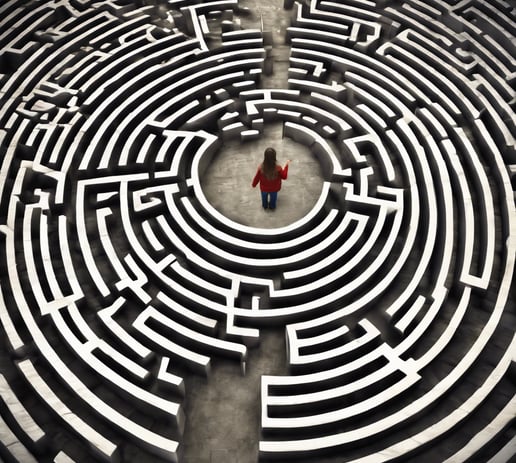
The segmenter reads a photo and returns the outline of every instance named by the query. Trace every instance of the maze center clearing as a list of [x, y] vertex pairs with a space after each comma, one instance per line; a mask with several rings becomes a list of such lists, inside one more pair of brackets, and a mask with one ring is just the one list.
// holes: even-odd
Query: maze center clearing
[[[246, 143], [241, 143], [237, 140], [229, 140], [223, 144], [221, 148], [207, 168], [201, 180], [201, 186], [208, 202], [218, 211], [231, 220], [246, 226], [262, 228], [276, 228], [289, 225], [302, 218], [315, 206], [322, 192], [323, 180], [320, 163], [307, 147], [286, 137], [282, 139], [282, 123], [268, 125], [260, 138]], [[287, 160], [291, 159], [287, 181], [283, 181], [278, 197], [277, 209], [273, 211], [264, 211], [261, 206], [259, 186], [252, 188], [251, 183], [257, 168], [263, 159], [263, 152], [269, 145], [277, 150], [277, 162], [283, 166]]]

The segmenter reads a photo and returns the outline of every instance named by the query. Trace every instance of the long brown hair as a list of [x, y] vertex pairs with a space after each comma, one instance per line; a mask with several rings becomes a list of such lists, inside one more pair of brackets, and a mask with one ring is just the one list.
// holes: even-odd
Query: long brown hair
[[276, 152], [274, 148], [269, 147], [265, 149], [264, 158], [261, 169], [264, 175], [268, 179], [273, 179], [277, 177], [278, 173], [276, 167]]

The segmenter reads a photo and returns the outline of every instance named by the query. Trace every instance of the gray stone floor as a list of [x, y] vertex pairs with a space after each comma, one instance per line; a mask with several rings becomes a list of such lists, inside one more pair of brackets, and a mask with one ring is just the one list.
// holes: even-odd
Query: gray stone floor
[[260, 346], [251, 350], [245, 375], [241, 374], [240, 365], [226, 360], [214, 360], [211, 374], [208, 379], [193, 376], [187, 377], [185, 383], [188, 393], [186, 398], [185, 409], [187, 419], [183, 440], [183, 463], [249, 463], [257, 461], [258, 443], [260, 436], [260, 377], [265, 374], [276, 375], [283, 375], [287, 373], [283, 330], [262, 330]]

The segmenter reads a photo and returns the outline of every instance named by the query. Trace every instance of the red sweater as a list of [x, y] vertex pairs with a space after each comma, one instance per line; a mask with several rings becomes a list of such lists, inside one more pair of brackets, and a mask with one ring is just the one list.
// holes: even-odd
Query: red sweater
[[283, 178], [283, 180], [287, 179], [288, 171], [288, 164], [283, 168], [279, 165], [275, 166], [278, 174], [274, 179], [267, 179], [264, 175], [261, 169], [261, 164], [258, 168], [254, 178], [252, 182], [252, 186], [255, 187], [260, 182], [260, 190], [263, 192], [278, 192], [281, 188], [281, 183]]

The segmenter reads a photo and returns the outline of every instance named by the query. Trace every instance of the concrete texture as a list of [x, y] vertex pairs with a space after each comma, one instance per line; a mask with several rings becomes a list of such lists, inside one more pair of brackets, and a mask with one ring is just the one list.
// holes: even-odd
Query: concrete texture
[[185, 403], [185, 411], [187, 419], [183, 441], [184, 463], [249, 463], [257, 460], [260, 431], [260, 375], [283, 375], [287, 373], [285, 352], [284, 331], [279, 329], [261, 331], [261, 343], [257, 348], [251, 349], [245, 375], [241, 373], [239, 364], [224, 359], [214, 359], [211, 375], [207, 379], [196, 376], [187, 377], [185, 383], [188, 392]]

